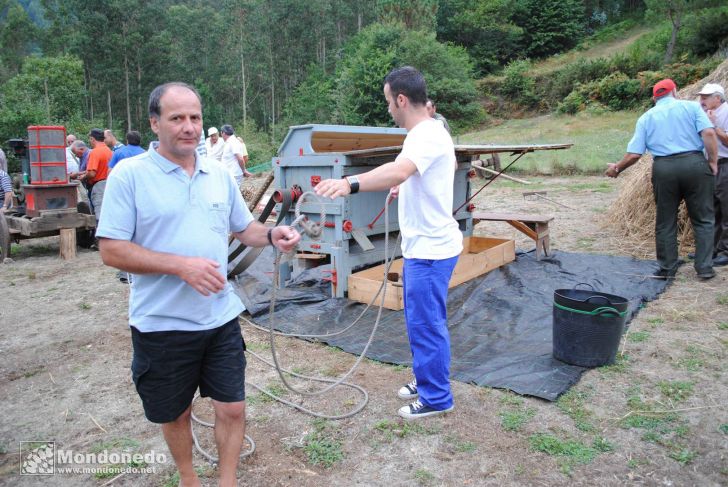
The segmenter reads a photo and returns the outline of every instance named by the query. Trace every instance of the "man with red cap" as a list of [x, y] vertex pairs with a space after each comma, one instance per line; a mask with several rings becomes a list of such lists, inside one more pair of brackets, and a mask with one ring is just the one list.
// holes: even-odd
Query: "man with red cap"
[[[699, 278], [706, 280], [715, 276], [712, 259], [714, 214], [713, 197], [715, 180], [714, 176], [717, 172], [717, 140], [713, 125], [698, 103], [677, 99], [677, 87], [671, 79], [663, 79], [653, 86], [653, 99], [656, 105], [638, 119], [633, 137], [628, 145], [626, 154], [619, 162], [609, 164], [605, 175], [615, 178], [623, 171], [638, 161], [645, 151], [649, 150], [653, 156], [652, 182], [656, 208], [656, 255], [660, 268], [654, 275], [658, 278], [667, 279], [675, 277], [678, 266], [677, 221], [680, 201], [685, 200], [695, 237], [696, 251], [694, 266]], [[707, 160], [703, 152], [704, 148], [707, 154]]]

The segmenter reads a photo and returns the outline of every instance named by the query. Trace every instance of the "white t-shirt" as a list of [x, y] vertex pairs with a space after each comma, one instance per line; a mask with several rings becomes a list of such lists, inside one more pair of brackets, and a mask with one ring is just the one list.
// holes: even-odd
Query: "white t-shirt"
[[[724, 102], [714, 111], [716, 118], [715, 127], [723, 129], [724, 131], [728, 131], [728, 102]], [[718, 140], [718, 158], [724, 158], [728, 157], [728, 145], [722, 143], [722, 141]]]
[[217, 143], [213, 145], [210, 136], [206, 140], [205, 145], [207, 152], [207, 156], [212, 158], [218, 161], [222, 161], [222, 156], [225, 144], [221, 137], [218, 137]]
[[77, 159], [73, 153], [70, 147], [66, 147], [66, 155], [67, 175], [79, 171], [79, 164]]
[[234, 178], [244, 175], [237, 158], [236, 154], [243, 156], [247, 155], [244, 145], [238, 140], [236, 136], [232, 135], [225, 142], [223, 149], [221, 162], [225, 165]]
[[462, 250], [462, 235], [457, 222], [452, 215], [455, 167], [455, 155], [453, 141], [441, 122], [432, 119], [428, 119], [421, 122], [408, 132], [398, 158], [410, 159], [417, 166], [417, 171], [400, 185], [398, 208], [399, 227], [402, 234], [402, 253], [405, 258], [430, 259], [437, 260], [450, 258], [460, 254]]

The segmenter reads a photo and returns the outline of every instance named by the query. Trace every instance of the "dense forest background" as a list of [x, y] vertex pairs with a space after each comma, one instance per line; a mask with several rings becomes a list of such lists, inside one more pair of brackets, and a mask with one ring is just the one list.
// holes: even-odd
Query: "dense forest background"
[[[484, 124], [492, 114], [512, 113], [517, 110], [577, 112], [594, 103], [613, 109], [634, 108], [645, 102], [646, 86], [655, 78], [670, 74], [679, 83], [698, 78], [728, 54], [728, 9], [722, 1], [678, 0], [225, 0], [212, 2], [197, 0], [0, 0], [0, 142], [25, 135], [28, 124], [61, 124], [82, 136], [93, 126], [115, 129], [120, 135], [131, 128], [143, 132], [146, 144], [151, 137], [146, 111], [147, 95], [156, 84], [177, 79], [195, 85], [203, 96], [205, 128], [230, 123], [246, 138], [253, 165], [267, 163], [291, 124], [326, 123], [386, 126], [391, 124], [381, 92], [382, 79], [392, 67], [411, 63], [425, 73], [430, 95], [458, 134]], [[586, 48], [596, 40], [616, 37], [641, 24], [650, 30], [628, 53], [604, 59], [575, 62], [541, 74], [533, 69], [533, 62], [572, 49]]]

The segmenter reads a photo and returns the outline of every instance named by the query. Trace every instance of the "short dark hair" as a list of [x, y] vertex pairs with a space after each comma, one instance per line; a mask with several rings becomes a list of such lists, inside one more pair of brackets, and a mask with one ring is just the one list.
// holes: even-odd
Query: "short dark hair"
[[127, 144], [131, 145], [138, 146], [141, 144], [141, 136], [139, 132], [133, 130], [126, 133], [126, 138]]
[[234, 134], [234, 130], [232, 126], [228, 124], [224, 124], [220, 129], [220, 132], [225, 134], [228, 135], [232, 135]]
[[158, 86], [153, 89], [149, 96], [148, 109], [149, 117], [158, 119], [161, 115], [161, 98], [170, 87], [179, 87], [188, 89], [194, 93], [198, 99], [202, 108], [202, 100], [200, 95], [194, 87], [184, 82], [169, 82]]
[[407, 97], [413, 105], [425, 105], [428, 99], [425, 79], [421, 72], [411, 66], [406, 66], [393, 69], [385, 78], [384, 84], [389, 85], [391, 94], [395, 97], [401, 94]]
[[98, 128], [92, 128], [89, 133], [89, 137], [95, 139], [95, 140], [103, 142], [105, 138], [103, 130]]

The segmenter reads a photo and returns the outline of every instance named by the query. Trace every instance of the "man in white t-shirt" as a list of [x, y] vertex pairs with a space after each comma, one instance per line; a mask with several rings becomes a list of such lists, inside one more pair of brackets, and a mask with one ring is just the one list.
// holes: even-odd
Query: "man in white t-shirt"
[[454, 408], [449, 379], [450, 342], [447, 324], [447, 305], [448, 284], [462, 248], [462, 236], [457, 221], [452, 217], [454, 180], [456, 161], [452, 139], [442, 124], [428, 115], [426, 107], [427, 96], [424, 76], [414, 68], [408, 66], [392, 70], [385, 79], [384, 94], [389, 106], [389, 112], [396, 124], [408, 130], [402, 150], [394, 162], [385, 164], [365, 173], [338, 180], [329, 179], [320, 182], [315, 189], [318, 195], [334, 198], [362, 191], [380, 191], [397, 187], [399, 196], [398, 217], [402, 237], [404, 308], [407, 330], [413, 357], [414, 380], [400, 389], [398, 394], [401, 399], [419, 399], [399, 409], [398, 414], [406, 419], [418, 419], [450, 411]]
[[225, 142], [220, 138], [218, 130], [216, 127], [210, 127], [208, 130], [208, 137], [206, 140], [205, 145], [207, 152], [207, 156], [212, 158], [218, 161], [221, 161]]
[[225, 144], [223, 149], [221, 162], [226, 166], [235, 179], [238, 185], [242, 184], [243, 178], [251, 175], [246, 168], [246, 164], [248, 160], [248, 154], [245, 146], [234, 134], [234, 130], [231, 126], [226, 124], [221, 127], [220, 131]]

